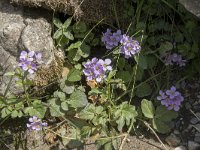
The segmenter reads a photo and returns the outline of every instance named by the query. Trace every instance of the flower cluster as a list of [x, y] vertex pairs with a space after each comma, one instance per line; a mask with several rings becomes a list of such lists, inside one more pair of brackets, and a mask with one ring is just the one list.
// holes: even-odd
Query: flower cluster
[[42, 127], [46, 127], [47, 125], [47, 123], [46, 122], [42, 122], [41, 119], [39, 119], [35, 116], [31, 117], [30, 116], [29, 121], [31, 123], [27, 123], [27, 126], [29, 130], [33, 130], [38, 131], [42, 130]]
[[103, 59], [97, 59], [96, 57], [91, 60], [92, 61], [87, 61], [84, 65], [85, 69], [83, 69], [83, 72], [85, 76], [86, 76], [88, 81], [95, 80], [97, 82], [101, 82], [106, 78], [106, 74], [107, 72], [112, 70], [112, 69], [111, 65], [110, 67], [111, 61], [110, 59], [101, 60]]
[[115, 47], [118, 46], [119, 43], [122, 37], [121, 30], [117, 30], [116, 32], [112, 33], [110, 29], [106, 29], [108, 30], [104, 33], [103, 34], [102, 41], [106, 46], [106, 48], [110, 50]]
[[178, 53], [174, 53], [170, 55], [166, 58], [165, 63], [165, 65], [174, 65], [175, 64], [181, 67], [186, 65], [186, 60], [183, 60], [181, 55], [176, 54]]
[[170, 110], [175, 109], [173, 110], [178, 111], [180, 109], [181, 103], [184, 99], [180, 92], [179, 93], [173, 85], [170, 89], [171, 90], [166, 90], [164, 93], [161, 89], [159, 93], [160, 94], [157, 98], [157, 100], [161, 101], [161, 104], [167, 107], [169, 111]]
[[122, 40], [121, 38], [120, 43], [123, 45], [119, 48], [121, 49], [121, 54], [122, 52], [125, 56], [125, 58], [129, 58], [133, 56], [138, 53], [141, 49], [141, 47], [138, 41], [134, 40], [130, 37], [126, 35], [123, 35]]
[[42, 58], [42, 53], [36, 53], [33, 51], [28, 52], [24, 51], [22, 51], [20, 55], [19, 61], [20, 59], [20, 61], [18, 65], [22, 70], [27, 71], [29, 72], [27, 73], [33, 74], [37, 69], [37, 64], [41, 64], [43, 63]]

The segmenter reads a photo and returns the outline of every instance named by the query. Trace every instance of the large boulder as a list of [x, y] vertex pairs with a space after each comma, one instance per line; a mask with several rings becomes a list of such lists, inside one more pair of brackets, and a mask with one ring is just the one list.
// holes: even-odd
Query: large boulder
[[200, 0], [179, 0], [181, 4], [183, 4], [187, 10], [194, 14], [195, 15], [200, 18]]
[[13, 3], [18, 4], [25, 6], [36, 7], [41, 7], [58, 12], [66, 13], [70, 15], [74, 15], [77, 18], [81, 19], [85, 21], [90, 22], [94, 21], [97, 22], [103, 19], [104, 19], [108, 22], [111, 22], [115, 20], [115, 17], [113, 11], [113, 6], [115, 6], [117, 7], [116, 11], [117, 11], [121, 10], [122, 6], [123, 0], [118, 0], [116, 4], [114, 2], [116, 1], [108, 0], [11, 0]]
[[[8, 0], [0, 0], [0, 69], [0, 94], [3, 94], [10, 81], [10, 77], [6, 76], [5, 77], [5, 73], [11, 71], [15, 70], [15, 69], [18, 64], [18, 58], [22, 50], [37, 51], [42, 52], [44, 61], [44, 68], [48, 69], [54, 62], [55, 58], [54, 56], [56, 50], [53, 43], [53, 39], [51, 37], [51, 32], [52, 30], [51, 25], [51, 21], [48, 16], [49, 12], [42, 10], [35, 11], [30, 9], [28, 10], [22, 7], [16, 6], [11, 5]], [[10, 86], [10, 92], [14, 93], [18, 93], [21, 89], [15, 86], [15, 77]], [[40, 14], [48, 14], [45, 16]]]

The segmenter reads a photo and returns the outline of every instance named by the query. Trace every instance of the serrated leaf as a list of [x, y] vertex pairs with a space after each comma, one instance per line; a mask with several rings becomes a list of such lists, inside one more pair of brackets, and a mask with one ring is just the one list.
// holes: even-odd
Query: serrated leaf
[[138, 115], [136, 109], [135, 111], [135, 107], [131, 105], [130, 105], [126, 102], [124, 102], [115, 110], [114, 115], [115, 120], [116, 118], [116, 122], [118, 125], [118, 129], [120, 132], [126, 123], [127, 127], [129, 125], [131, 120], [135, 121], [135, 117]]
[[141, 98], [147, 96], [148, 96], [152, 93], [152, 89], [150, 85], [146, 83], [144, 83], [136, 89], [136, 95]]
[[145, 99], [143, 99], [141, 103], [141, 105], [142, 113], [143, 113], [145, 117], [153, 119], [151, 118], [153, 118], [155, 113], [155, 109], [152, 102]]
[[168, 110], [167, 108], [163, 106], [158, 106], [160, 107], [157, 107], [155, 114], [155, 118], [160, 120], [164, 122], [168, 122], [172, 120], [173, 119], [177, 118], [178, 117], [178, 113], [172, 110]]
[[69, 102], [73, 108], [80, 108], [85, 106], [89, 103], [88, 102], [87, 98], [84, 92], [78, 90], [74, 92], [70, 95], [70, 102]]
[[76, 82], [81, 80], [81, 74], [80, 70], [74, 69], [75, 68], [71, 69], [68, 75], [67, 80], [71, 82]]
[[153, 119], [153, 127], [156, 131], [160, 133], [165, 134], [169, 132], [170, 132], [170, 127], [165, 123], [160, 120], [156, 119]]

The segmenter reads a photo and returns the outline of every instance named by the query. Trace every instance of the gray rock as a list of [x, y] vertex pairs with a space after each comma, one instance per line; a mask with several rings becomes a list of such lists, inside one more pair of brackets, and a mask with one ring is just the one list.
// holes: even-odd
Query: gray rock
[[175, 147], [179, 145], [181, 141], [181, 139], [177, 136], [175, 134], [171, 133], [165, 140], [169, 145]]
[[200, 18], [200, 0], [179, 0], [181, 4], [182, 3], [185, 7], [185, 8], [195, 15]]
[[188, 141], [188, 150], [199, 150], [200, 148], [200, 144], [197, 143], [193, 141]]
[[[20, 51], [24, 50], [35, 51], [39, 51], [43, 53], [45, 65], [48, 69], [48, 65], [54, 60], [54, 56], [55, 48], [53, 44], [53, 40], [51, 37], [51, 24], [48, 20], [48, 18], [43, 17], [39, 10], [37, 13], [35, 10], [25, 11], [24, 7], [16, 6], [12, 6], [8, 0], [0, 0], [0, 67], [3, 70], [1, 74], [0, 87], [0, 94], [3, 94], [10, 81], [10, 77], [4, 75], [4, 73], [9, 72], [14, 70], [18, 63], [18, 59]], [[17, 93], [21, 91], [21, 88], [15, 86], [15, 77], [11, 83], [9, 92], [13, 93]]]
[[174, 149], [175, 150], [187, 150], [186, 147], [182, 146], [179, 146]]
[[200, 124], [196, 124], [195, 126], [194, 124], [194, 128], [199, 132], [200, 132]]

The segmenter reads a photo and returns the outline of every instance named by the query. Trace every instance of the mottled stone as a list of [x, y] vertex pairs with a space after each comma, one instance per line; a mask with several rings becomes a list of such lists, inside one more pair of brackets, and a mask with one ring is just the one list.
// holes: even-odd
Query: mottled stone
[[185, 8], [195, 15], [200, 18], [200, 0], [179, 0], [181, 4], [182, 3], [185, 7]]
[[[3, 74], [7, 72], [14, 71], [18, 64], [18, 58], [22, 50], [25, 50], [38, 52], [38, 51], [42, 52], [45, 64], [42, 65], [47, 69], [52, 66], [50, 65], [55, 59], [54, 53], [56, 52], [51, 35], [52, 28], [51, 27], [51, 22], [47, 21], [51, 19], [43, 16], [48, 16], [49, 11], [45, 11], [48, 15], [43, 15], [44, 12], [41, 14], [40, 10], [27, 10], [22, 7], [18, 6], [12, 6], [8, 0], [0, 0], [0, 66], [2, 70], [1, 73], [0, 84], [0, 92], [1, 96], [4, 92], [10, 81], [10, 77]], [[15, 77], [11, 83], [9, 92], [13, 93], [17, 93], [21, 91], [21, 88], [15, 86]], [[50, 74], [54, 74], [52, 71]], [[48, 76], [47, 74], [44, 75]]]
[[200, 148], [200, 144], [197, 143], [193, 141], [188, 141], [188, 150], [199, 150]]

